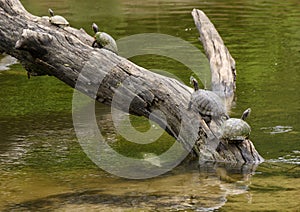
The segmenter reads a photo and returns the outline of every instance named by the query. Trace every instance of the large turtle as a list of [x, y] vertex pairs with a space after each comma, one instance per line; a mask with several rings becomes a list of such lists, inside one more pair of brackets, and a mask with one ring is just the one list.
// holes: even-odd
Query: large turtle
[[220, 123], [220, 120], [227, 119], [230, 117], [227, 114], [226, 109], [220, 97], [215, 93], [211, 91], [207, 90], [199, 89], [197, 80], [192, 76], [190, 78], [190, 82], [193, 86], [194, 88], [194, 92], [192, 93], [188, 108], [189, 110], [193, 109], [197, 111], [202, 117], [209, 126], [209, 124], [211, 122], [212, 118], [215, 122]]
[[48, 10], [50, 14], [49, 22], [52, 24], [60, 27], [69, 26], [69, 22], [63, 17], [59, 15], [54, 15], [54, 14], [53, 10], [49, 8], [49, 10]]
[[251, 111], [251, 110], [249, 107], [248, 109], [244, 111], [240, 119], [236, 118], [231, 118], [227, 120], [223, 123], [221, 128], [222, 130], [222, 138], [230, 143], [235, 143], [240, 142], [250, 137], [251, 128], [248, 123], [247, 123], [244, 121], [249, 115]]
[[92, 45], [92, 47], [95, 47], [96, 43], [97, 44], [99, 48], [104, 48], [110, 50], [115, 53], [119, 52], [118, 51], [117, 45], [115, 40], [108, 34], [104, 32], [100, 32], [98, 26], [94, 23], [93, 22], [92, 27], [95, 33], [94, 39], [95, 37], [95, 39]]

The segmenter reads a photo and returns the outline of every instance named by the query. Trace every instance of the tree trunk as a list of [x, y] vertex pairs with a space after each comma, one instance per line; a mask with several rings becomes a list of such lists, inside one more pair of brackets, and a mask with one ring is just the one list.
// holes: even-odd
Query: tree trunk
[[[184, 85], [177, 80], [156, 74], [136, 65], [128, 60], [105, 49], [91, 48], [93, 38], [83, 30], [78, 30], [71, 27], [60, 28], [50, 24], [48, 18], [34, 16], [28, 13], [18, 0], [0, 0], [0, 52], [5, 52], [19, 59], [27, 71], [33, 75], [49, 75], [54, 76], [65, 83], [98, 101], [129, 113], [150, 118], [156, 122], [181, 143], [187, 151], [193, 150], [201, 161], [218, 161], [240, 163], [258, 163], [262, 161], [262, 157], [258, 154], [250, 140], [246, 140], [238, 144], [228, 144], [222, 141], [215, 136], [216, 129], [210, 129], [199, 115], [187, 110], [192, 90], [190, 87]], [[234, 62], [219, 36], [206, 36], [206, 30], [201, 30], [202, 42], [206, 40], [204, 45], [211, 64], [214, 91], [221, 91], [226, 96], [233, 93], [235, 86], [234, 80], [235, 76]], [[222, 56], [223, 63], [215, 59], [219, 56], [209, 50], [213, 45], [225, 51], [217, 50]], [[192, 14], [200, 20], [209, 20], [200, 10], [194, 10]], [[200, 24], [195, 19], [198, 29]], [[218, 61], [213, 65], [213, 60]], [[216, 32], [214, 28], [209, 29]], [[217, 74], [221, 78], [216, 78]], [[118, 98], [114, 99], [117, 94]]]

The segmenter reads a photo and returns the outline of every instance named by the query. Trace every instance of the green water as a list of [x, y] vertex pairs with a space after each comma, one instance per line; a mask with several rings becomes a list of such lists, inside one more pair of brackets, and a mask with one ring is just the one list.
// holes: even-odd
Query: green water
[[[73, 90], [52, 77], [33, 77], [28, 81], [25, 70], [18, 64], [11, 65], [9, 70], [0, 72], [0, 210], [15, 211], [157, 211], [163, 210], [210, 211], [300, 211], [300, 156], [299, 125], [300, 97], [298, 90], [299, 85], [300, 51], [300, 5], [297, 0], [277, 1], [243, 1], [239, 0], [205, 1], [188, 0], [184, 1], [169, 0], [159, 1], [118, 0], [84, 1], [33, 1], [25, 0], [21, 1], [29, 12], [41, 16], [46, 15], [49, 7], [57, 13], [65, 16], [73, 27], [84, 29], [92, 35], [91, 25], [94, 21], [104, 30], [117, 39], [140, 33], [161, 33], [178, 37], [189, 42], [201, 50], [201, 45], [197, 39], [198, 34], [190, 14], [193, 8], [202, 9], [212, 20], [237, 63], [238, 78], [236, 103], [232, 109], [231, 116], [239, 116], [245, 108], [251, 107], [252, 113], [248, 121], [252, 128], [251, 139], [260, 153], [267, 161], [256, 168], [254, 173], [213, 165], [199, 166], [195, 163], [182, 165], [161, 176], [145, 180], [128, 180], [114, 176], [98, 168], [84, 153], [77, 141], [72, 122], [72, 100]], [[147, 145], [136, 145], [126, 141], [116, 133], [111, 119], [110, 108], [99, 104], [96, 108], [97, 120], [102, 133], [112, 147], [126, 156], [141, 158], [146, 151], [161, 155], [174, 141], [169, 135], [163, 134], [157, 141]], [[149, 69], [159, 69], [174, 75], [187, 84], [191, 72], [181, 65], [168, 59], [151, 55], [132, 57], [133, 62]], [[150, 126], [148, 121], [142, 118], [131, 117], [132, 124], [140, 131], [146, 131]]]

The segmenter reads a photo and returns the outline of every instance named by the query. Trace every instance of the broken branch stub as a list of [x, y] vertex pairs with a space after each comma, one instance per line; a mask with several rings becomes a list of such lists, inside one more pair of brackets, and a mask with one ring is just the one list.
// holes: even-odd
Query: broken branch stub
[[[128, 96], [134, 96], [127, 112], [148, 118], [153, 115], [155, 121], [163, 127], [169, 134], [177, 139], [188, 151], [192, 148], [201, 161], [209, 160], [236, 163], [260, 163], [262, 159], [255, 149], [250, 140], [246, 140], [251, 148], [239, 148], [239, 144], [222, 144], [221, 140], [214, 135], [211, 128], [207, 127], [200, 114], [187, 110], [191, 95], [191, 88], [174, 79], [151, 72], [139, 66], [124, 58], [104, 49], [92, 48], [93, 38], [84, 31], [69, 27], [61, 28], [52, 25], [43, 18], [29, 14], [18, 0], [0, 0], [0, 52], [4, 51], [17, 58], [28, 71], [38, 73], [37, 75], [50, 75], [55, 77], [70, 86], [77, 89], [88, 96], [107, 105], [112, 105], [113, 99], [117, 92], [121, 92], [120, 101], [116, 101], [113, 106], [124, 111], [124, 102], [129, 101]], [[207, 50], [208, 57], [212, 60], [218, 54], [232, 62], [224, 63], [217, 60], [210, 67], [218, 70], [212, 71], [213, 81], [213, 86], [226, 94], [234, 87], [234, 74], [230, 68], [234, 67], [234, 62], [225, 46], [216, 52]], [[214, 45], [223, 43], [215, 36], [211, 37], [203, 36], [208, 49], [212, 49]], [[160, 117], [155, 111], [159, 111], [165, 118]], [[77, 81], [80, 75], [81, 80], [79, 86]], [[201, 20], [204, 16], [198, 15]], [[223, 53], [217, 53], [222, 49]], [[216, 76], [221, 74], [222, 78]]]
[[236, 88], [235, 82], [236, 76], [235, 61], [230, 54], [223, 41], [216, 29], [204, 12], [195, 8], [192, 12], [193, 19], [200, 35], [200, 40], [202, 43], [206, 54], [210, 64], [210, 68], [212, 73], [212, 91], [217, 92], [221, 97], [233, 96]]

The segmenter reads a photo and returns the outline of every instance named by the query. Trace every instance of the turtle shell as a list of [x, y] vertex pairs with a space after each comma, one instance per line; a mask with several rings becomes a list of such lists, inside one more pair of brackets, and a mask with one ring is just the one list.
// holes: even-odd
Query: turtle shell
[[62, 26], [69, 26], [69, 22], [63, 17], [59, 15], [55, 15], [55, 16], [50, 17], [49, 22], [50, 20], [50, 23], [55, 25]]
[[190, 107], [196, 109], [200, 114], [210, 116], [218, 117], [225, 116], [227, 117], [227, 114], [226, 109], [220, 97], [212, 91], [199, 89], [194, 92], [191, 97]]
[[230, 118], [223, 123], [222, 128], [222, 138], [230, 142], [235, 142], [242, 141], [248, 138], [250, 134], [251, 130], [251, 128], [248, 123], [242, 120], [243, 119], [234, 118]]
[[97, 44], [98, 43], [105, 48], [110, 50], [116, 53], [118, 52], [118, 50], [116, 42], [110, 35], [104, 32], [97, 32], [95, 35], [95, 39], [97, 40]]

